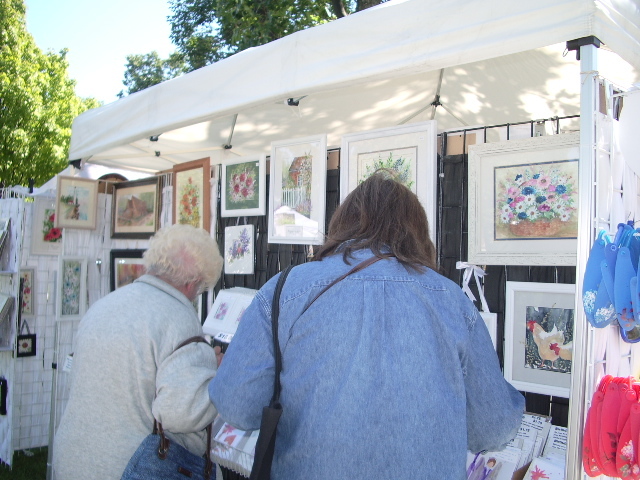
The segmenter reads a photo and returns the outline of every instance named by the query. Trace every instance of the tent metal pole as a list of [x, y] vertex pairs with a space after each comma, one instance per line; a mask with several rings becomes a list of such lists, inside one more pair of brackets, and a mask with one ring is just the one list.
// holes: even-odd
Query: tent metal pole
[[579, 170], [578, 240], [577, 251], [575, 307], [574, 324], [574, 354], [572, 364], [572, 379], [570, 393], [566, 480], [579, 480], [584, 478], [582, 462], [582, 436], [588, 403], [595, 386], [589, 384], [598, 379], [592, 379], [589, 370], [589, 364], [593, 365], [592, 352], [588, 351], [590, 331], [583, 308], [581, 292], [585, 269], [590, 249], [595, 233], [594, 217], [595, 201], [594, 189], [596, 152], [596, 105], [598, 78], [598, 48], [593, 44], [585, 44], [580, 46], [579, 56], [581, 69], [580, 149]]

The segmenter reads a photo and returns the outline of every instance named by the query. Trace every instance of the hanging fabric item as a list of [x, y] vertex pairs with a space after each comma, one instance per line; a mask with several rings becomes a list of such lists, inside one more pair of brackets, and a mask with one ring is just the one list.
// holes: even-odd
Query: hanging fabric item
[[610, 323], [610, 315], [597, 314], [595, 306], [596, 299], [602, 280], [602, 273], [600, 265], [605, 258], [604, 253], [606, 246], [611, 242], [603, 229], [599, 234], [592, 247], [590, 253], [586, 266], [584, 275], [582, 296], [584, 309], [587, 319], [595, 328], [602, 328]]
[[614, 378], [607, 374], [601, 381], [598, 387], [592, 397], [591, 405], [587, 413], [583, 438], [582, 453], [583, 467], [586, 474], [590, 477], [596, 477], [603, 474], [604, 470], [600, 463], [598, 451], [600, 432], [600, 419], [602, 408], [602, 403], [607, 385]]

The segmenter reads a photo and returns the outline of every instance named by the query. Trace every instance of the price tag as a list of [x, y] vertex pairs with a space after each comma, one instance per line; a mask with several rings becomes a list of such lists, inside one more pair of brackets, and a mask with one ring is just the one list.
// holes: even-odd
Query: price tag
[[72, 367], [73, 359], [73, 353], [72, 353], [68, 355], [67, 355], [64, 362], [62, 370], [64, 372], [70, 372]]
[[214, 340], [217, 340], [224, 343], [230, 343], [233, 337], [233, 334], [226, 333], [222, 332], [219, 332], [214, 338]]

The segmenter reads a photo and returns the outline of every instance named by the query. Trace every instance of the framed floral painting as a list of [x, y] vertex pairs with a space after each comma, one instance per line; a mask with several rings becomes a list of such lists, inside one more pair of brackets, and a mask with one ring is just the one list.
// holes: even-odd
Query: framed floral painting
[[211, 171], [209, 157], [198, 160], [175, 165], [173, 169], [173, 223], [187, 224], [210, 231], [210, 187]]
[[342, 202], [351, 191], [378, 169], [384, 168], [394, 171], [400, 181], [417, 195], [426, 212], [429, 222], [431, 239], [435, 239], [437, 178], [436, 145], [436, 121], [423, 122], [350, 134], [343, 136], [340, 155], [341, 168], [340, 173], [340, 198]]
[[143, 254], [145, 250], [141, 249], [116, 249], [110, 251], [110, 287], [111, 291], [126, 285], [130, 284], [145, 273], [145, 267], [143, 261]]
[[62, 256], [59, 258], [58, 279], [57, 311], [59, 320], [73, 320], [82, 318], [85, 312], [86, 308], [87, 286], [86, 288], [87, 272], [87, 259], [83, 257]]
[[57, 182], [57, 196], [56, 207], [55, 226], [59, 228], [94, 229], [96, 225], [98, 186], [97, 181], [84, 178], [59, 176]]
[[160, 201], [160, 190], [159, 185], [160, 177], [151, 177], [138, 180], [114, 183], [113, 188], [112, 225], [111, 238], [149, 238], [157, 231], [159, 223]]
[[297, 244], [322, 244], [324, 239], [326, 182], [327, 157], [326, 146], [326, 135], [320, 135], [291, 140], [273, 142], [271, 146], [270, 167], [270, 179], [268, 243]]
[[31, 268], [24, 268], [20, 270], [21, 288], [22, 288], [21, 295], [22, 302], [21, 309], [21, 315], [24, 317], [30, 317], [35, 315], [34, 291], [35, 269]]
[[578, 222], [577, 218], [578, 196], [578, 178], [579, 134], [573, 133], [469, 146], [469, 212], [468, 261], [477, 264], [512, 265], [576, 265]]
[[254, 274], [254, 225], [248, 225], [234, 226], [225, 228], [224, 253], [224, 268], [225, 274]]
[[53, 197], [36, 196], [34, 201], [31, 242], [31, 255], [59, 255], [62, 251], [62, 229], [55, 226], [56, 206], [56, 199]]
[[263, 155], [258, 157], [243, 157], [230, 160], [226, 160], [222, 163], [221, 186], [221, 217], [252, 216], [266, 215], [266, 194], [265, 189], [266, 167], [266, 157]]
[[571, 284], [516, 282], [506, 281], [506, 292], [504, 366], [504, 376], [514, 387], [521, 391], [569, 398], [571, 382], [575, 299], [575, 285]]

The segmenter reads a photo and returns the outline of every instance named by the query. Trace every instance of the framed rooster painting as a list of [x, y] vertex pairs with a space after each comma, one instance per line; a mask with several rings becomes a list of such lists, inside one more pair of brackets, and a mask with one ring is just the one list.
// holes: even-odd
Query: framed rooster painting
[[507, 281], [506, 288], [504, 362], [504, 376], [515, 388], [522, 391], [568, 398], [571, 384], [573, 335], [575, 312], [575, 285], [569, 284], [514, 282]]

